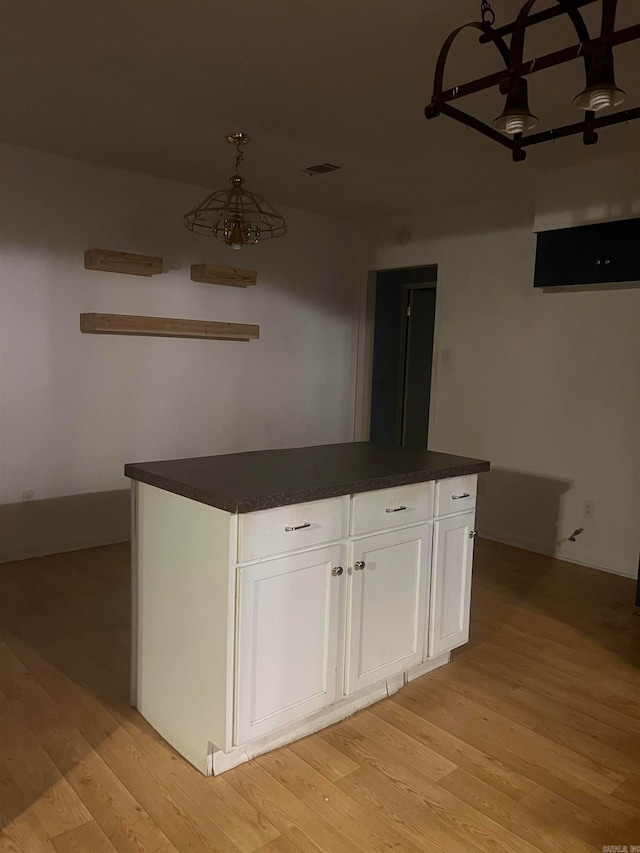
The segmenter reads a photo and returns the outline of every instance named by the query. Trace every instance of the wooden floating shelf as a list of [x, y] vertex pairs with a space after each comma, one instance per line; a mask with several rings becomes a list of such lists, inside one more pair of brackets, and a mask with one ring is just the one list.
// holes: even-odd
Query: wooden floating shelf
[[219, 266], [204, 263], [202, 264], [196, 264], [191, 266], [191, 280], [195, 282], [240, 287], [244, 287], [256, 285], [257, 281], [257, 271], [244, 269]]
[[163, 272], [163, 259], [159, 257], [135, 254], [102, 249], [85, 250], [84, 257], [84, 265], [86, 269], [145, 276], [149, 277]]
[[259, 339], [259, 325], [230, 323], [211, 321], [99, 313], [82, 313], [80, 317], [80, 328], [82, 333], [190, 338], [220, 340], [245, 341]]

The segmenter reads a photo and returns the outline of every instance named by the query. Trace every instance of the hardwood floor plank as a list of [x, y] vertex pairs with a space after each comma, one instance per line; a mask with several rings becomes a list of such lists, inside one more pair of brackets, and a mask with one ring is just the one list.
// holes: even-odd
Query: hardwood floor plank
[[593, 845], [575, 837], [571, 838], [571, 847], [567, 848], [567, 839], [559, 836], [556, 832], [533, 820], [533, 813], [524, 805], [497, 791], [475, 776], [461, 768], [438, 781], [439, 785], [458, 797], [517, 836], [545, 853], [566, 853], [568, 848], [574, 853], [593, 853]]
[[94, 820], [75, 829], [66, 832], [52, 839], [53, 846], [58, 853], [116, 853], [116, 849]]
[[[38, 685], [28, 693], [23, 691], [21, 699], [13, 704], [19, 707], [21, 719], [25, 721], [50, 758], [65, 777], [78, 797], [107, 835], [115, 835], [119, 839], [117, 849], [126, 851], [139, 849], [165, 850], [168, 839], [154, 827], [149, 817], [93, 751], [90, 745], [68, 719], [61, 715], [56, 704]], [[113, 737], [110, 742], [114, 744], [119, 741]]]
[[376, 814], [350, 797], [347, 783], [340, 788], [327, 780], [303, 760], [286, 748], [259, 758], [260, 765], [276, 780], [291, 793], [314, 810], [364, 853], [383, 853], [395, 849], [404, 853], [418, 853], [422, 848], [398, 838], [398, 833]]
[[299, 853], [299, 848], [295, 847], [287, 838], [280, 836], [262, 847], [256, 853]]
[[455, 769], [457, 765], [430, 747], [415, 738], [413, 732], [407, 733], [401, 729], [388, 723], [381, 714], [375, 713], [372, 708], [360, 712], [350, 719], [350, 724], [353, 729], [361, 734], [366, 742], [381, 750], [381, 754], [392, 755], [413, 766], [425, 777], [435, 781]]
[[599, 850], [607, 844], [636, 843], [630, 839], [637, 838], [640, 833], [640, 821], [635, 810], [623, 811], [612, 800], [600, 803], [597, 810], [586, 809], [554, 792], [540, 786], [523, 798], [522, 803], [540, 822], [552, 828], [556, 837], [563, 839], [567, 845], [576, 843], [577, 838]]
[[391, 778], [369, 768], [362, 768], [337, 784], [341, 787], [348, 786], [354, 797], [378, 809], [384, 817], [423, 849], [444, 851], [469, 850], [499, 853], [512, 853], [516, 849], [521, 853], [540, 853], [537, 849], [512, 834], [463, 801], [440, 788], [438, 784], [424, 784], [412, 773], [396, 774]]
[[214, 779], [206, 779], [174, 752], [128, 703], [129, 607], [129, 547], [118, 545], [0, 565], [0, 853], [103, 853], [176, 853], [220, 850], [247, 853], [375, 853], [397, 851], [521, 853], [600, 850], [604, 844], [640, 843], [640, 621], [635, 614], [633, 581], [479, 539], [476, 544], [470, 644], [455, 651], [450, 665], [413, 682], [391, 698], [328, 729]]
[[605, 671], [618, 682], [625, 682], [633, 687], [637, 681], [637, 671], [640, 660], [640, 650], [633, 650], [634, 654], [621, 657], [617, 645], [614, 649], [605, 648], [590, 636], [582, 637], [580, 643], [576, 645], [574, 635], [565, 641], [563, 632], [556, 627], [554, 637], [542, 636], [529, 628], [501, 623], [489, 617], [484, 616], [477, 619], [476, 625], [491, 626], [494, 630], [494, 641], [498, 638], [508, 647], [512, 639], [520, 644], [525, 644], [533, 658], [555, 664], [556, 668], [565, 671], [570, 668], [582, 668], [582, 676], [585, 668], [591, 672], [595, 666], [599, 670]]
[[[580, 663], [576, 662], [578, 655], [567, 653], [565, 645], [537, 637], [530, 632], [514, 632], [508, 625], [498, 637], [486, 641], [486, 645], [507, 648], [512, 653], [547, 666], [563, 677], [567, 677], [588, 684], [593, 670], [593, 663], [583, 658]], [[640, 716], [640, 701], [637, 694], [637, 686], [624, 679], [616, 678], [608, 664], [599, 673], [598, 683], [602, 692], [617, 697], [634, 708], [634, 716]], [[625, 668], [625, 673], [629, 674], [629, 669]]]
[[401, 756], [379, 739], [369, 736], [363, 732], [362, 726], [355, 726], [356, 719], [352, 718], [347, 722], [343, 722], [325, 731], [321, 737], [360, 766], [369, 768], [391, 778], [400, 773], [401, 779], [407, 771], [407, 767], [426, 784], [430, 784], [446, 774], [439, 773], [434, 776], [427, 765], [423, 774], [419, 761], [411, 761], [410, 757]]
[[10, 703], [0, 707], [0, 741], [3, 745], [2, 759], [6, 767], [47, 833], [51, 837], [76, 827], [91, 820], [91, 815], [65, 778], [27, 726], [17, 719]]
[[478, 853], [479, 848], [459, 836], [454, 827], [449, 826], [438, 818], [428, 817], [422, 809], [416, 805], [400, 792], [385, 784], [385, 795], [381, 795], [377, 781], [379, 777], [375, 770], [364, 767], [337, 783], [339, 787], [348, 786], [349, 794], [366, 808], [378, 814], [386, 823], [395, 828], [399, 835], [415, 845], [426, 850], [436, 850], [440, 853]]
[[290, 750], [330, 781], [335, 782], [339, 779], [343, 778], [353, 771], [358, 769], [358, 765], [318, 735], [313, 735], [289, 745]]
[[580, 738], [584, 736], [589, 739], [595, 739], [616, 751], [617, 755], [622, 754], [631, 760], [623, 762], [637, 769], [640, 758], [640, 739], [631, 732], [625, 732], [614, 726], [586, 713], [582, 713], [574, 709], [569, 710], [565, 704], [550, 696], [527, 688], [517, 688], [512, 695], [512, 701], [521, 705], [537, 717], [537, 727], [556, 721], [560, 723], [569, 723], [575, 735], [575, 749], [580, 750]]
[[502, 677], [510, 677], [515, 688], [527, 689], [552, 699], [564, 706], [568, 713], [577, 712], [601, 721], [617, 729], [621, 732], [640, 738], [640, 722], [603, 704], [602, 697], [596, 698], [584, 689], [582, 682], [561, 677], [533, 663], [527, 663], [518, 658], [496, 655], [495, 649], [487, 649], [485, 656], [478, 659], [465, 655], [456, 659], [455, 665], [461, 679], [465, 678], [469, 670], [481, 670], [488, 674], [497, 670]]
[[78, 763], [67, 775], [70, 783], [78, 793], [96, 821], [120, 853], [136, 853], [141, 850], [152, 852], [164, 851], [170, 842], [167, 837], [132, 795], [119, 778], [108, 768], [97, 754], [93, 752]]
[[[463, 739], [457, 737], [437, 726], [424, 716], [431, 710], [429, 706], [418, 715], [419, 705], [413, 700], [408, 707], [401, 698], [403, 690], [390, 699], [371, 708], [371, 713], [382, 717], [397, 727], [407, 732], [447, 758], [455, 765], [465, 769], [501, 792], [514, 799], [518, 799], [535, 787], [536, 783], [505, 764], [481, 751]], [[415, 720], [417, 714], [421, 719]]]
[[[74, 681], [62, 670], [55, 666], [44, 656], [16, 638], [10, 638], [8, 642], [16, 655], [35, 677], [39, 685], [64, 713], [65, 717], [69, 720], [91, 746], [95, 747], [108, 738], [128, 738], [114, 716], [90, 690]], [[124, 690], [124, 682], [118, 692]]]
[[478, 705], [482, 706], [526, 727], [533, 729], [539, 722], [537, 715], [530, 713], [526, 708], [512, 700], [513, 686], [502, 683], [499, 691], [492, 689], [499, 685], [499, 678], [488, 678], [483, 672], [467, 670], [464, 678], [460, 678], [455, 666], [444, 667], [449, 672], [443, 673], [436, 671], [431, 683], [426, 683], [424, 678], [410, 684], [409, 689], [415, 692], [425, 691], [433, 703], [440, 707], [446, 707], [449, 702], [454, 702], [458, 695]]
[[0, 853], [54, 853], [54, 849], [50, 841], [48, 834], [39, 820], [29, 802], [18, 787], [8, 769], [0, 757]]
[[211, 820], [233, 845], [243, 853], [251, 853], [278, 837], [278, 830], [257, 810], [241, 796], [221, 777], [207, 779], [173, 750], [139, 713], [129, 706], [120, 705], [114, 712], [126, 733], [130, 735], [162, 772], [165, 778], [172, 780]]
[[113, 746], [106, 742], [97, 749], [99, 755], [169, 840], [180, 850], [192, 851], [196, 853], [238, 853], [238, 848], [229, 841], [206, 814], [170, 779], [166, 777], [153, 761], [148, 758], [136, 743], [132, 742], [124, 746]]
[[7, 700], [11, 701], [20, 698], [25, 688], [30, 688], [35, 682], [31, 673], [27, 670], [5, 642], [0, 642], [0, 685], [3, 697]]
[[637, 766], [637, 757], [627, 755], [627, 746], [640, 757], [640, 744], [629, 737], [622, 750], [615, 747], [611, 741], [617, 739], [615, 730], [605, 731], [605, 726], [575, 711], [568, 720], [565, 710], [557, 707], [554, 714], [549, 701], [534, 694], [524, 694], [526, 701], [517, 701], [524, 695], [516, 690], [496, 702], [477, 689], [467, 690], [458, 686], [466, 680], [467, 672], [464, 679], [460, 680], [451, 675], [448, 682], [439, 681], [429, 687], [431, 698], [439, 697], [442, 707], [455, 709], [460, 703], [460, 696], [476, 705], [498, 713], [509, 720], [525, 726], [553, 743], [571, 750], [577, 755], [587, 759], [601, 775], [613, 774], [613, 779], [628, 772], [632, 774]]
[[613, 792], [613, 796], [637, 809], [640, 809], [640, 767], [639, 772], [628, 777], [623, 784]]
[[248, 764], [230, 771], [226, 775], [233, 788], [267, 816], [271, 823], [302, 853], [355, 853], [360, 850], [340, 833], [336, 828], [326, 821], [278, 782], [254, 761]]
[[581, 763], [578, 757], [565, 750], [556, 751], [553, 745], [543, 737], [534, 733], [534, 738], [529, 740], [519, 738], [504, 727], [491, 725], [497, 721], [485, 718], [483, 710], [466, 709], [453, 712], [449, 709], [441, 709], [429, 713], [429, 718], [434, 724], [474, 745], [481, 751], [503, 763], [540, 785], [564, 792], [573, 791], [577, 797], [582, 791], [585, 795], [597, 797], [615, 789], [615, 775], [611, 778], [600, 777], [597, 768]]

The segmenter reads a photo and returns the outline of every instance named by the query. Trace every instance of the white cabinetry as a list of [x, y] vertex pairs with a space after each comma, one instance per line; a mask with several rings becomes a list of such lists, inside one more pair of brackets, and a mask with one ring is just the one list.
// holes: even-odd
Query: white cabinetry
[[241, 744], [297, 720], [333, 703], [336, 697], [336, 677], [341, 581], [344, 571], [345, 546], [335, 545], [239, 568], [238, 643], [236, 677], [236, 723], [235, 744]]
[[400, 689], [404, 683], [448, 662], [450, 650], [468, 641], [476, 477], [464, 476], [336, 497], [238, 515], [141, 483], [134, 483], [133, 615], [134, 623], [132, 702], [160, 733], [202, 772], [217, 774], [255, 756], [324, 727]]
[[377, 534], [354, 542], [349, 567], [349, 599], [346, 652], [346, 693], [350, 694], [421, 663], [423, 656], [431, 549], [431, 524], [424, 524], [419, 526]]
[[473, 545], [475, 534], [473, 530], [474, 512], [463, 513], [434, 521], [433, 556], [431, 574], [431, 600], [428, 638], [428, 655], [433, 657], [451, 650], [467, 642], [469, 638], [469, 626]]

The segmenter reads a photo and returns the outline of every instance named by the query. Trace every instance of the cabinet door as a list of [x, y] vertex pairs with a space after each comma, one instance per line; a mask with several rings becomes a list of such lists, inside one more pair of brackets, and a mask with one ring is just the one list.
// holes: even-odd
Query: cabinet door
[[346, 692], [350, 694], [422, 662], [426, 619], [432, 531], [431, 523], [415, 527], [376, 535], [353, 542], [350, 566], [347, 641], [346, 646]]
[[470, 612], [474, 513], [470, 512], [434, 522], [434, 537], [429, 628], [428, 635], [428, 656], [432, 657], [449, 651], [467, 642], [469, 637], [469, 620]]
[[605, 246], [603, 264], [603, 280], [608, 283], [625, 282], [632, 282], [640, 280], [640, 262], [638, 252], [638, 246], [640, 239], [640, 218], [603, 224], [601, 227], [605, 234]]
[[346, 568], [334, 576], [333, 571], [345, 565], [346, 548], [340, 544], [239, 569], [238, 640], [236, 675], [236, 744], [244, 743], [321, 709], [335, 701], [337, 656], [339, 629], [340, 590], [346, 576]]
[[605, 251], [604, 236], [597, 226], [590, 225], [544, 232], [537, 234], [537, 245], [534, 280], [534, 287], [546, 287], [593, 284], [602, 282], [604, 275], [603, 256]]

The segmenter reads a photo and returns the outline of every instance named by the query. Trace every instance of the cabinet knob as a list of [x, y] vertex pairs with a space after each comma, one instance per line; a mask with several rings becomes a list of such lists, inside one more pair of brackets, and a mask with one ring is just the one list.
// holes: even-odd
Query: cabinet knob
[[606, 259], [604, 263], [606, 264], [604, 265], [609, 265], [611, 263], [609, 259]]
[[356, 571], [360, 571], [364, 569], [366, 565], [364, 561], [356, 561], [354, 567]]
[[337, 566], [332, 569], [332, 574], [334, 577], [342, 575], [344, 570], [342, 566]]
[[601, 261], [599, 259], [595, 261], [595, 265], [601, 265]]
[[474, 539], [477, 537], [477, 531], [473, 530], [469, 532], [469, 538]]

